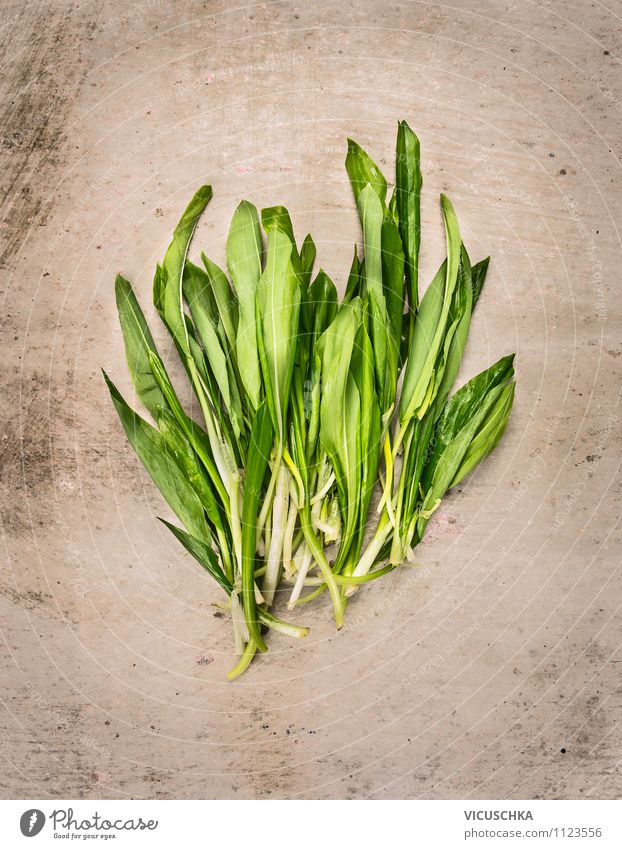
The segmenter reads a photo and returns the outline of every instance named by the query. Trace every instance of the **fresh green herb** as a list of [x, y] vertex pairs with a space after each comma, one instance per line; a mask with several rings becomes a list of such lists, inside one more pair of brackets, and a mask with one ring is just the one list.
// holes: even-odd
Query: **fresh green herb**
[[[203, 268], [187, 259], [197, 222], [212, 197], [211, 186], [200, 187], [182, 216], [153, 284], [153, 302], [170, 334], [197, 401], [203, 422], [197, 423], [183, 409], [129, 281], [117, 276], [116, 298], [128, 365], [138, 398], [154, 421], [152, 425], [130, 408], [106, 374], [105, 379], [128, 440], [183, 527], [161, 520], [227, 595], [238, 659], [228, 676], [232, 680], [245, 671], [257, 652], [267, 652], [266, 632], [271, 630], [292, 638], [304, 638], [309, 629], [283, 621], [269, 610], [284, 590], [290, 611], [328, 592], [337, 628], [342, 627], [349, 596], [408, 561], [445, 493], [467, 475], [496, 447], [507, 425], [514, 398], [513, 354], [502, 358], [451, 395], [459, 371], [473, 313], [488, 273], [489, 257], [471, 266], [451, 201], [440, 195], [446, 237], [446, 258], [420, 299], [421, 188], [420, 143], [404, 120], [397, 132], [395, 187], [387, 203], [388, 183], [378, 166], [356, 142], [348, 140], [346, 165], [361, 223], [362, 256], [356, 247], [341, 304], [334, 284], [321, 268], [313, 278], [316, 247], [309, 234], [298, 248], [290, 213], [281, 205], [259, 211], [244, 200], [233, 215], [226, 247], [228, 275], [202, 253]], [[379, 493], [378, 514], [370, 541], [364, 547], [374, 489]]]

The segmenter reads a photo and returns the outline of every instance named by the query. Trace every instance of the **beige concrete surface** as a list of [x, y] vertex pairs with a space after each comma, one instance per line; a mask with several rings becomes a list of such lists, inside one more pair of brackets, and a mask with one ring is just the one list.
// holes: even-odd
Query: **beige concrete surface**
[[[620, 191], [622, 6], [618, 0], [520, 1], [493, 0], [235, 3], [149, 0], [75, 3], [3, 1], [0, 25], [2, 376], [0, 443], [2, 494], [0, 795], [4, 797], [275, 798], [617, 797], [622, 792], [621, 591], [619, 515], [621, 296]], [[313, 632], [304, 645], [271, 638], [271, 650], [234, 686], [223, 680], [232, 658], [230, 628], [211, 605], [218, 591], [154, 519], [167, 510], [127, 445], [99, 374], [102, 365], [131, 397], [113, 298], [113, 274], [122, 271], [148, 308], [152, 273], [182, 209], [198, 184], [210, 182], [215, 192], [194, 246], [221, 260], [230, 216], [239, 199], [288, 205], [298, 234], [313, 231], [322, 265], [343, 288], [358, 225], [343, 165], [346, 135], [354, 136], [391, 174], [396, 121], [405, 117], [421, 137], [424, 167], [424, 281], [444, 254], [438, 192], [452, 196], [472, 257], [493, 256], [491, 272], [473, 324], [463, 379], [509, 350], [517, 351], [518, 393], [511, 423], [500, 449], [442, 505], [419, 552], [420, 569], [397, 571], [355, 597], [345, 631], [334, 633], [326, 601], [300, 613]]]

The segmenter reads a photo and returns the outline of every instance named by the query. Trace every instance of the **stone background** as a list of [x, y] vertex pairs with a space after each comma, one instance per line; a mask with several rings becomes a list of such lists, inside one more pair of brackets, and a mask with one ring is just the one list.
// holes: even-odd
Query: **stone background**
[[[414, 0], [233, 3], [153, 0], [75, 3], [4, 1], [0, 36], [0, 165], [2, 318], [0, 435], [2, 523], [0, 697], [2, 701], [0, 794], [5, 797], [286, 798], [617, 797], [621, 792], [620, 478], [620, 309], [621, 2], [461, 0], [438, 4]], [[493, 254], [487, 286], [474, 319], [463, 380], [508, 351], [517, 351], [518, 393], [511, 423], [499, 451], [442, 504], [419, 551], [419, 570], [399, 571], [356, 596], [345, 631], [334, 633], [326, 601], [302, 610], [298, 619], [314, 628], [304, 646], [272, 638], [270, 651], [234, 686], [223, 680], [232, 658], [230, 629], [211, 605], [219, 593], [154, 517], [167, 511], [126, 443], [98, 371], [102, 365], [131, 397], [113, 296], [114, 273], [124, 272], [148, 308], [152, 273], [182, 209], [198, 185], [210, 182], [215, 192], [194, 244], [221, 261], [230, 216], [240, 198], [289, 206], [298, 235], [313, 231], [322, 267], [343, 287], [359, 225], [343, 165], [346, 136], [354, 136], [391, 174], [396, 121], [405, 117], [421, 138], [425, 179], [423, 281], [445, 256], [438, 193], [452, 196], [472, 258]]]

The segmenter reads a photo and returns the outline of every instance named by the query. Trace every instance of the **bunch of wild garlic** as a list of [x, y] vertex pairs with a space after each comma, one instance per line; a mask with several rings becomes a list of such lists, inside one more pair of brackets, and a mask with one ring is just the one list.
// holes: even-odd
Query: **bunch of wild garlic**
[[[362, 224], [363, 254], [355, 250], [343, 300], [325, 271], [312, 275], [316, 249], [309, 234], [298, 249], [289, 214], [279, 205], [259, 212], [244, 200], [233, 216], [226, 247], [228, 275], [202, 253], [202, 268], [186, 257], [199, 218], [212, 196], [211, 186], [201, 187], [186, 209], [154, 280], [153, 301], [173, 340], [201, 409], [201, 425], [189, 417], [180, 403], [129, 282], [119, 275], [116, 281], [116, 297], [129, 368], [140, 400], [154, 419], [156, 428], [134, 412], [105, 375], [128, 439], [184, 528], [163, 522], [227, 594], [239, 660], [228, 676], [232, 679], [244, 671], [257, 651], [265, 652], [267, 629], [302, 638], [309, 632], [270, 613], [277, 589], [286, 588], [289, 610], [329, 591], [337, 627], [342, 627], [347, 600], [360, 585], [381, 577], [412, 555], [443, 495], [495, 448], [507, 424], [514, 396], [512, 355], [504, 357], [449, 397], [466, 343], [472, 312], [484, 285], [489, 259], [471, 265], [451, 202], [440, 196], [448, 254], [419, 303], [418, 291], [421, 179], [419, 141], [406, 122], [399, 122], [397, 140], [395, 189], [387, 203], [387, 180], [366, 153], [351, 140], [345, 162]], [[364, 548], [373, 490], [378, 483], [381, 494], [373, 537]]]

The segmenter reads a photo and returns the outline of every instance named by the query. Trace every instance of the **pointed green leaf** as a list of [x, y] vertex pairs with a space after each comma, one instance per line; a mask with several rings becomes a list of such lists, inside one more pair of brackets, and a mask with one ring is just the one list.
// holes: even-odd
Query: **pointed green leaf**
[[337, 310], [338, 297], [336, 287], [328, 275], [321, 268], [309, 289], [309, 297], [314, 306], [313, 313], [311, 346], [313, 347], [333, 320]]
[[260, 403], [261, 391], [261, 375], [257, 343], [255, 304], [256, 292], [261, 272], [262, 245], [258, 214], [255, 206], [246, 201], [242, 201], [233, 216], [226, 247], [227, 261], [238, 299], [239, 311], [239, 318], [236, 339], [236, 353], [241, 377], [251, 404], [256, 409]]
[[418, 260], [421, 232], [420, 198], [422, 186], [422, 177], [420, 167], [420, 146], [418, 138], [405, 121], [400, 121], [398, 127], [396, 150], [396, 205], [399, 218], [400, 232], [406, 258], [406, 281], [410, 307], [414, 312], [418, 306]]
[[404, 311], [404, 255], [397, 226], [390, 218], [385, 218], [382, 227], [382, 265], [383, 287], [392, 344], [393, 356], [397, 357], [401, 343], [402, 324]]
[[198, 424], [188, 417], [182, 407], [168, 376], [161, 360], [155, 352], [150, 352], [149, 358], [151, 367], [155, 378], [166, 399], [168, 405], [179, 424], [184, 434], [205, 467], [223, 505], [228, 507], [229, 499], [214, 460], [209, 439], [207, 435]]
[[382, 272], [382, 227], [384, 214], [382, 203], [371, 185], [367, 184], [359, 193], [357, 204], [363, 230], [363, 239], [365, 263], [365, 282], [367, 291], [373, 293], [378, 304], [382, 306], [384, 299]]
[[455, 327], [447, 348], [443, 353], [441, 365], [437, 365], [436, 410], [440, 413], [458, 374], [470, 327], [472, 311], [472, 282], [470, 260], [463, 245], [461, 251], [461, 261], [458, 280], [454, 294], [448, 320], [448, 325]]
[[477, 433], [471, 442], [452, 481], [451, 486], [453, 487], [491, 453], [499, 442], [505, 430], [512, 408], [515, 390], [515, 383], [514, 382], [504, 387], [494, 406], [482, 423]]
[[[365, 264], [364, 268], [365, 290], [369, 298], [371, 319], [371, 333], [382, 414], [388, 409], [394, 400], [397, 381], [397, 363], [399, 351], [397, 339], [393, 337], [393, 332], [385, 298], [385, 286], [383, 282], [383, 248], [382, 237], [384, 226], [388, 252], [384, 263], [390, 278], [386, 283], [395, 285], [398, 291], [389, 293], [393, 312], [400, 310], [395, 301], [400, 299], [399, 289], [401, 284], [393, 276], [399, 261], [398, 247], [392, 237], [397, 236], [388, 218], [385, 221], [382, 203], [370, 183], [358, 195], [358, 208], [363, 230]], [[393, 318], [397, 324], [397, 318], [394, 313]]]
[[160, 522], [164, 524], [182, 544], [185, 548], [197, 561], [217, 582], [229, 596], [233, 590], [232, 584], [222, 570], [218, 561], [216, 554], [210, 546], [183, 530], [163, 519], [158, 517]]
[[160, 409], [166, 405], [165, 399], [152, 373], [149, 360], [149, 351], [156, 352], [156, 346], [143, 314], [130, 283], [119, 274], [115, 284], [116, 300], [125, 346], [126, 357], [130, 373], [138, 396], [151, 415], [155, 417]]
[[163, 305], [163, 301], [162, 297], [163, 293], [163, 278], [161, 265], [157, 264], [153, 282], [153, 304], [162, 317]]
[[258, 621], [255, 593], [255, 569], [256, 531], [259, 501], [266, 472], [273, 440], [273, 431], [271, 417], [264, 401], [257, 411], [253, 422], [247, 459], [247, 470], [244, 488], [242, 512], [242, 589], [244, 612], [249, 634], [261, 651], [266, 651], [267, 647], [263, 639]]
[[429, 518], [430, 511], [434, 510], [438, 502], [452, 485], [471, 442], [478, 432], [484, 421], [504, 392], [506, 388], [500, 384], [491, 388], [480, 400], [479, 404], [465, 424], [445, 447], [437, 461], [429, 484], [427, 488], [424, 480], [425, 497], [421, 508], [421, 517], [417, 523], [417, 533], [420, 539]]
[[352, 139], [347, 139], [348, 149], [345, 165], [357, 203], [361, 192], [369, 183], [383, 205], [386, 203], [387, 182], [379, 168], [362, 148]]
[[318, 344], [322, 359], [323, 388], [320, 406], [320, 441], [333, 466], [340, 498], [341, 508], [345, 518], [344, 538], [351, 537], [359, 510], [360, 479], [357, 473], [359, 464], [358, 441], [360, 406], [360, 396], [350, 369], [356, 335], [361, 319], [360, 304], [356, 301], [340, 310]]
[[488, 271], [490, 260], [489, 256], [472, 266], [472, 280], [473, 308], [474, 308], [480, 296]]
[[192, 534], [206, 543], [210, 543], [210, 536], [205, 518], [204, 509], [199, 497], [186, 476], [185, 471], [180, 465], [174, 451], [170, 449], [164, 437], [129, 407], [104, 371], [104, 376], [114, 404], [129, 441], [141, 461], [171, 508]]
[[513, 354], [504, 357], [470, 380], [453, 395], [445, 405], [436, 425], [431, 449], [428, 454], [423, 481], [424, 490], [428, 488], [436, 468], [447, 447], [475, 416], [491, 390], [504, 385], [510, 380], [513, 374]]
[[307, 234], [303, 242], [300, 252], [300, 258], [301, 272], [303, 279], [303, 286], [305, 291], [309, 284], [317, 252], [315, 244], [310, 234]]
[[298, 321], [300, 305], [300, 286], [291, 262], [292, 242], [282, 230], [274, 228], [269, 231], [266, 264], [257, 288], [258, 337], [262, 371], [266, 388], [266, 393], [275, 430], [281, 443], [285, 436], [285, 424], [298, 337]]
[[162, 266], [156, 292], [154, 283], [154, 297], [159, 305], [163, 319], [176, 342], [184, 353], [189, 353], [188, 336], [184, 316], [182, 296], [182, 287], [183, 273], [190, 242], [202, 213], [212, 197], [212, 186], [203, 186], [197, 192], [187, 207], [174, 232], [173, 239], [167, 250]]
[[[459, 272], [461, 251], [461, 241], [457, 219], [451, 203], [441, 194], [441, 201], [446, 233], [448, 259], [428, 288], [418, 311], [406, 367], [400, 406], [400, 419], [403, 425], [414, 416], [421, 418], [434, 400], [435, 394], [435, 382], [440, 376], [435, 375], [435, 367], [450, 326], [455, 333], [456, 324], [448, 326], [449, 316]], [[441, 275], [444, 267], [445, 271], [444, 280]]]
[[361, 263], [358, 257], [357, 248], [355, 244], [353, 258], [347, 282], [346, 291], [343, 300], [344, 304], [350, 302], [361, 294], [363, 281]]
[[357, 558], [361, 549], [369, 507], [377, 476], [380, 455], [381, 417], [375, 386], [374, 373], [374, 359], [370, 336], [362, 323], [358, 330], [353, 350], [351, 369], [360, 395], [360, 410], [358, 436], [360, 464], [360, 498], [357, 522], [355, 550], [349, 556]]
[[202, 469], [191, 443], [187, 438], [173, 413], [166, 409], [161, 412], [158, 422], [159, 431], [167, 446], [185, 475], [186, 479], [198, 496], [207, 515], [214, 527], [223, 528], [222, 522], [216, 499], [212, 491], [211, 486]]
[[240, 425], [233, 409], [230, 389], [226, 355], [221, 346], [217, 331], [217, 324], [218, 320], [216, 304], [213, 300], [212, 291], [207, 273], [193, 264], [188, 262], [184, 273], [183, 286], [184, 296], [189, 307], [195, 327], [208, 363], [213, 375], [215, 383], [231, 418], [236, 435], [240, 434]]
[[293, 246], [295, 247], [295, 240], [292, 222], [288, 210], [282, 206], [275, 206], [262, 209], [261, 214], [261, 222], [267, 235], [275, 228], [280, 230], [288, 236]]
[[224, 272], [202, 252], [201, 257], [207, 273], [227, 344], [226, 348], [227, 356], [235, 356], [236, 337], [238, 321], [238, 307], [236, 297]]

